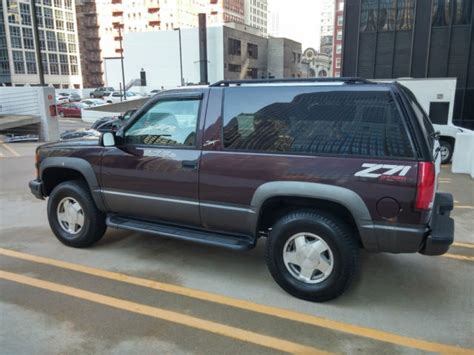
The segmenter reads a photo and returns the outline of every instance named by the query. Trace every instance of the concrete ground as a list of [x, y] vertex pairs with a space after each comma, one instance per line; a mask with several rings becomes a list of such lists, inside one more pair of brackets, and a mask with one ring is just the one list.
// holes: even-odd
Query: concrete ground
[[290, 296], [280, 289], [268, 273], [263, 256], [264, 240], [251, 252], [237, 252], [142, 234], [109, 229], [105, 237], [94, 247], [82, 250], [65, 247], [56, 240], [49, 227], [46, 215], [46, 202], [35, 199], [28, 191], [27, 183], [34, 176], [33, 159], [35, 144], [1, 144], [0, 172], [0, 354], [60, 353], [221, 354], [277, 353], [281, 352], [308, 353], [323, 351], [343, 353], [390, 353], [457, 352], [474, 353], [474, 272], [474, 181], [467, 176], [450, 174], [449, 166], [441, 168], [440, 189], [455, 194], [456, 243], [445, 257], [361, 253], [361, 273], [352, 287], [337, 300], [321, 304], [306, 302]]

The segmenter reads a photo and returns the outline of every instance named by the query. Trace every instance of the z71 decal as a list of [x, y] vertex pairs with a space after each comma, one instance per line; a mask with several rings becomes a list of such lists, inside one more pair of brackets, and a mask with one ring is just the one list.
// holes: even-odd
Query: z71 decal
[[408, 172], [411, 168], [411, 166], [401, 165], [374, 164], [374, 163], [363, 163], [362, 166], [364, 169], [359, 171], [354, 174], [354, 176], [370, 178], [378, 178], [382, 176], [399, 176], [404, 177]]

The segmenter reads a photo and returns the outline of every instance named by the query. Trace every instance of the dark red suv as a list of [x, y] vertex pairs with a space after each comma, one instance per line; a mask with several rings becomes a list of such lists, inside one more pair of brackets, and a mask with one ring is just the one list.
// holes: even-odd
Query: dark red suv
[[266, 260], [272, 276], [282, 288], [299, 298], [315, 301], [324, 301], [337, 297], [347, 288], [358, 267], [358, 248], [373, 252], [444, 254], [453, 241], [454, 223], [449, 216], [453, 203], [451, 195], [436, 193], [439, 168], [439, 144], [431, 123], [410, 91], [396, 83], [382, 84], [355, 78], [317, 80], [223, 81], [207, 87], [193, 87], [161, 92], [152, 98], [116, 133], [105, 133], [101, 139], [77, 140], [42, 145], [37, 151], [37, 178], [29, 183], [32, 191], [39, 199], [48, 196], [48, 217], [52, 230], [62, 243], [75, 247], [87, 247], [100, 239], [108, 227], [138, 231], [236, 249], [252, 249], [260, 237], [266, 237]]

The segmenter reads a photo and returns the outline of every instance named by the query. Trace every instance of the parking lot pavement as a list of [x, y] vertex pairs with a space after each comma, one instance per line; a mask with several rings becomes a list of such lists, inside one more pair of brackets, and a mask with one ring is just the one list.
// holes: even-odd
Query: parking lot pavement
[[296, 299], [286, 294], [274, 283], [266, 269], [263, 256], [264, 240], [251, 252], [237, 252], [136, 233], [112, 230], [94, 247], [87, 249], [66, 248], [56, 240], [49, 228], [45, 212], [46, 203], [35, 199], [28, 191], [27, 183], [33, 176], [34, 144], [10, 144], [19, 156], [0, 157], [0, 340], [3, 353], [130, 353], [272, 353], [284, 352], [305, 353], [329, 352], [350, 353], [421, 353], [426, 352], [473, 353], [474, 237], [474, 181], [467, 176], [450, 174], [449, 167], [443, 167], [440, 179], [440, 190], [453, 192], [455, 200], [456, 242], [446, 257], [430, 257], [417, 254], [401, 255], [361, 253], [361, 274], [349, 291], [338, 299], [327, 303], [317, 304]]

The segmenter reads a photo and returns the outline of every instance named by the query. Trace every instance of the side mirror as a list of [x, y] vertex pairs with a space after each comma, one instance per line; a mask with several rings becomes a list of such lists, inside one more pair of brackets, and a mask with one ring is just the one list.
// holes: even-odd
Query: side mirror
[[113, 133], [109, 132], [105, 132], [102, 136], [102, 145], [105, 147], [112, 147], [116, 145], [115, 140], [115, 136]]

